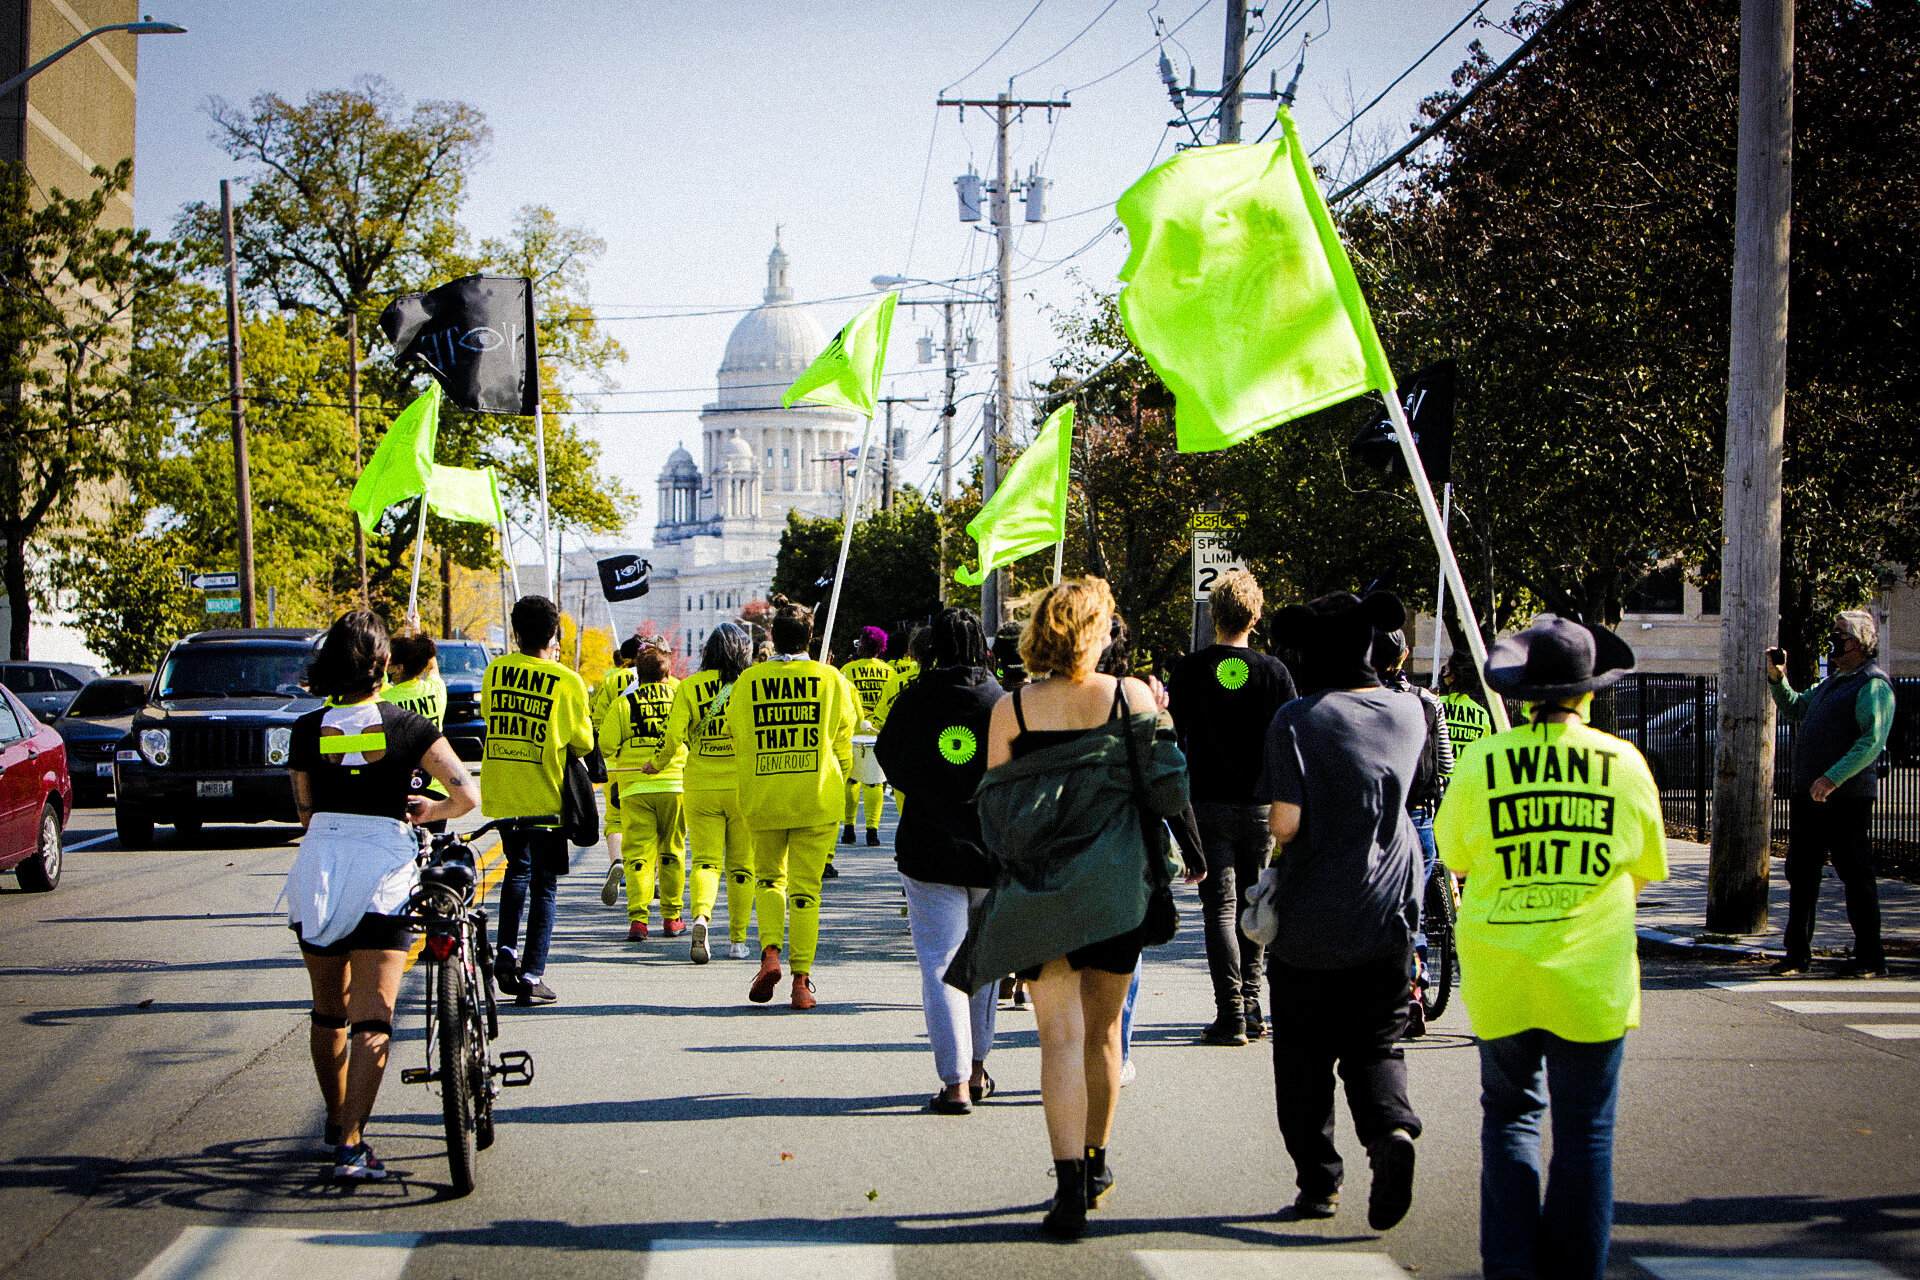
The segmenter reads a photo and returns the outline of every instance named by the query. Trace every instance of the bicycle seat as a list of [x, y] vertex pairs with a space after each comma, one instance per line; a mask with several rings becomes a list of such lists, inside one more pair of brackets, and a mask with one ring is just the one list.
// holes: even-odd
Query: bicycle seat
[[421, 872], [421, 884], [442, 887], [461, 894], [468, 892], [475, 883], [476, 876], [474, 865], [465, 862], [449, 861], [430, 866]]

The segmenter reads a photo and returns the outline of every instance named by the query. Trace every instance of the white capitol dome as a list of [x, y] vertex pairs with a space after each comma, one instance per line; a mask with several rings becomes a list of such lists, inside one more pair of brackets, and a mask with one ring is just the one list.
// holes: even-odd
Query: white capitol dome
[[777, 406], [785, 389], [812, 363], [826, 345], [827, 336], [805, 308], [793, 304], [793, 294], [787, 278], [789, 259], [777, 242], [768, 259], [768, 281], [763, 303], [741, 319], [730, 335], [718, 374], [719, 402], [721, 407]]

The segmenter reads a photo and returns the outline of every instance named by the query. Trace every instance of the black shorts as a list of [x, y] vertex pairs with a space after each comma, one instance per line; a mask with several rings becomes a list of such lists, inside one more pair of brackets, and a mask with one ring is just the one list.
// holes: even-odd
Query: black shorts
[[[355, 950], [406, 951], [412, 947], [413, 934], [407, 917], [367, 913], [349, 933], [330, 945], [320, 946], [308, 943], [302, 938], [299, 942], [300, 949], [306, 955], [322, 957], [345, 957]], [[290, 927], [299, 935], [299, 924]]]
[[[1140, 926], [1123, 934], [1070, 951], [1065, 957], [1074, 971], [1092, 969], [1118, 975], [1131, 975], [1137, 967], [1145, 945], [1143, 937], [1144, 923]], [[1044, 965], [1018, 971], [1016, 976], [1023, 981], [1038, 980]]]

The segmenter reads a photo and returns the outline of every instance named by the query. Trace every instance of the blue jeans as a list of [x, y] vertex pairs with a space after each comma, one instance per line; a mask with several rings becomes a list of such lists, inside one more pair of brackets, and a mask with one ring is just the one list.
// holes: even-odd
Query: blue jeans
[[[500, 950], [517, 955], [520, 973], [534, 976], [544, 975], [555, 918], [557, 879], [550, 866], [564, 865], [569, 856], [565, 834], [559, 830], [512, 828], [502, 831], [502, 845], [507, 863], [500, 896], [497, 940]], [[522, 912], [526, 914], [527, 931], [524, 950], [518, 946]]]
[[[1538, 1029], [1479, 1043], [1482, 1089], [1481, 1253], [1485, 1280], [1600, 1280], [1606, 1269], [1613, 1213], [1612, 1147], [1619, 1076], [1625, 1037], [1597, 1043], [1572, 1042]], [[1541, 1118], [1548, 1106], [1544, 1085], [1551, 1083], [1552, 1154], [1543, 1204], [1540, 1159]]]
[[[1427, 885], [1433, 873], [1438, 858], [1433, 826], [1434, 819], [1431, 813], [1412, 815], [1411, 820], [1420, 843], [1422, 859], [1415, 890], [1415, 906], [1423, 915]], [[1422, 921], [1422, 927], [1417, 928], [1414, 937], [1415, 967], [1412, 974], [1417, 980], [1424, 971], [1428, 944]]]
[[1136, 965], [1123, 1007], [1122, 1018], [1122, 1034], [1123, 1064], [1130, 1059], [1130, 1054], [1135, 1008], [1140, 986], [1143, 958]]

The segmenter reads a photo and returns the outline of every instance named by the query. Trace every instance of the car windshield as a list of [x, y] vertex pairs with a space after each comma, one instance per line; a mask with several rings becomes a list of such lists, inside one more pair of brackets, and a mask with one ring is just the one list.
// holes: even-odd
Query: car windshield
[[91, 683], [81, 690], [67, 709], [67, 715], [75, 717], [101, 716], [106, 717], [124, 715], [144, 705], [146, 698], [146, 685], [134, 681], [116, 680], [100, 680]]
[[260, 647], [222, 644], [181, 648], [169, 656], [161, 674], [158, 689], [162, 700], [217, 696], [305, 696], [306, 669], [313, 657], [312, 649], [284, 646]]
[[489, 662], [485, 648], [476, 644], [441, 644], [437, 648], [441, 676], [461, 675], [482, 676]]

